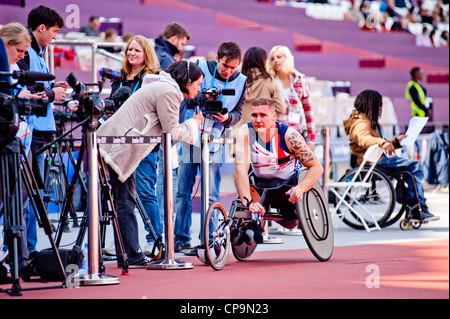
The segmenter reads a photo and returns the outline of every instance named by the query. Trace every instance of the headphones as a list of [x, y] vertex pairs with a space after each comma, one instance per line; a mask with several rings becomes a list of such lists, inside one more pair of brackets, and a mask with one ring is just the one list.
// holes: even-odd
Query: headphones
[[187, 79], [187, 84], [191, 84], [191, 81], [189, 73], [190, 69], [190, 64], [187, 60], [187, 75], [188, 81]]

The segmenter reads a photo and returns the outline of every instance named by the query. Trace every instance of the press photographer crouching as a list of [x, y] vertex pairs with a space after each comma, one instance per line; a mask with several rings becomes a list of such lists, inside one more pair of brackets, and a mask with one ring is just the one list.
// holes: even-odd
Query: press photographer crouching
[[[192, 98], [199, 93], [204, 74], [197, 64], [180, 61], [173, 64], [160, 73], [159, 80], [143, 87], [130, 96], [117, 112], [108, 119], [98, 130], [98, 136], [160, 136], [165, 132], [170, 132], [173, 140], [194, 144], [198, 138], [198, 127], [203, 124], [203, 114], [194, 114], [192, 118], [180, 124], [179, 119], [179, 108], [184, 97]], [[139, 164], [153, 149], [158, 144], [100, 144], [100, 153], [108, 166], [119, 225], [130, 268], [146, 267], [150, 260], [139, 250], [139, 239], [137, 222], [134, 212], [136, 206], [135, 197], [136, 190], [135, 171]]]

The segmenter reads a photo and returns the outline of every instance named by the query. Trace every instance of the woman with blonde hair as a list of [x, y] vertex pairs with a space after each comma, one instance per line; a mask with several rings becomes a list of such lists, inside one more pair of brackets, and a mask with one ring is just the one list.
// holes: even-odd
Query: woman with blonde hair
[[287, 108], [284, 114], [278, 117], [279, 121], [287, 124], [293, 127], [302, 134], [305, 138], [309, 147], [314, 151], [316, 134], [312, 108], [310, 104], [310, 95], [308, 86], [304, 75], [295, 69], [294, 58], [288, 47], [279, 45], [281, 46], [276, 46], [271, 49], [267, 63], [267, 71], [275, 77], [282, 90], [284, 98]]
[[[4, 26], [0, 28], [0, 36], [4, 43], [8, 58], [8, 62], [10, 66], [10, 71], [20, 71], [20, 69], [17, 65], [17, 62], [24, 58], [31, 43], [31, 38], [28, 31], [22, 24], [15, 22], [4, 25]], [[44, 95], [31, 94], [26, 88], [22, 88], [22, 89], [18, 96], [22, 98], [42, 98], [46, 96]]]
[[160, 67], [158, 59], [152, 45], [148, 39], [141, 35], [137, 35], [130, 38], [125, 48], [125, 57], [122, 66], [122, 78], [118, 81], [113, 81], [111, 85], [111, 96], [121, 87], [126, 86], [130, 88], [133, 93], [141, 87], [144, 77], [148, 74], [154, 74], [160, 71]]

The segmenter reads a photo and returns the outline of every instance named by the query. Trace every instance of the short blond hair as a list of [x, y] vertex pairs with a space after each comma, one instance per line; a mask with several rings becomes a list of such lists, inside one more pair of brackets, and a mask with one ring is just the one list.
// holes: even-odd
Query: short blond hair
[[27, 29], [21, 24], [17, 22], [13, 22], [5, 25], [0, 29], [0, 38], [2, 38], [3, 42], [8, 45], [17, 45], [23, 42], [28, 42], [26, 43], [31, 44], [31, 38]]
[[271, 75], [275, 76], [276, 72], [273, 65], [272, 60], [273, 55], [278, 51], [279, 52], [285, 56], [285, 61], [282, 67], [282, 71], [287, 74], [294, 73], [295, 71], [294, 58], [289, 48], [285, 46], [281, 45], [277, 46], [274, 46], [270, 51], [269, 56], [267, 60], [267, 67], [266, 65], [267, 70]]

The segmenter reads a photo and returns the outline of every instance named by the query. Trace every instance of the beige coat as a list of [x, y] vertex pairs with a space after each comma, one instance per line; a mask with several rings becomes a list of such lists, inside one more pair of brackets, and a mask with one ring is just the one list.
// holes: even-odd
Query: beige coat
[[[357, 156], [357, 165], [360, 165], [363, 160], [363, 156], [369, 147], [376, 144], [382, 146], [387, 140], [379, 136], [378, 132], [371, 127], [369, 118], [365, 114], [357, 112], [356, 110], [353, 110], [352, 113], [348, 119], [344, 121], [344, 128], [346, 133], [349, 137], [350, 143], [351, 154]], [[395, 148], [400, 148], [401, 146], [396, 138], [388, 141], [393, 144]]]
[[[274, 100], [275, 108], [277, 114], [280, 115], [284, 113], [286, 109], [283, 94], [279, 85], [274, 78], [264, 78], [262, 77], [252, 82], [251, 86], [247, 86], [247, 93], [245, 103], [243, 107], [242, 113], [242, 117], [239, 123], [233, 127], [237, 128], [245, 124], [251, 122], [251, 112], [252, 102], [257, 98], [261, 97], [265, 97], [270, 98]], [[259, 75], [260, 71], [256, 68], [251, 69], [255, 74], [254, 78]]]
[[[165, 132], [171, 132], [173, 140], [182, 141], [192, 144], [198, 139], [198, 127], [195, 119], [190, 119], [179, 125], [179, 109], [183, 96], [178, 85], [168, 73], [161, 71], [160, 80], [151, 84], [144, 86], [135, 93], [122, 105], [120, 109], [99, 128], [97, 133], [98, 137], [105, 136], [160, 136]], [[150, 153], [157, 144], [100, 144], [100, 153], [106, 162], [118, 175], [120, 181], [125, 182], [136, 169], [141, 161]]]

